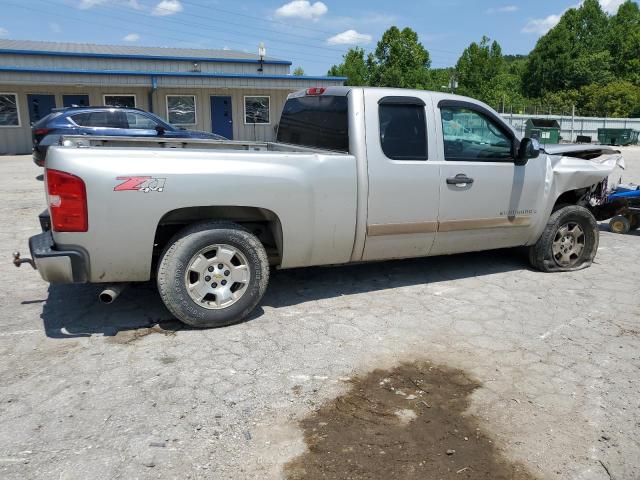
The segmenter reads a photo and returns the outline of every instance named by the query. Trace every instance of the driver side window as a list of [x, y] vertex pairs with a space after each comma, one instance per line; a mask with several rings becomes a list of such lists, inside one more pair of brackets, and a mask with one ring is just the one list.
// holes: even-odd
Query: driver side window
[[510, 137], [491, 119], [479, 112], [468, 108], [451, 106], [442, 106], [441, 112], [445, 160], [450, 161], [504, 161], [512, 159], [512, 142]]

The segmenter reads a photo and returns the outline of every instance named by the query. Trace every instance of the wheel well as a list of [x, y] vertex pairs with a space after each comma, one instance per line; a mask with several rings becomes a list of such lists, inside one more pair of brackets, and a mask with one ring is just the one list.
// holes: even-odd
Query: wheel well
[[172, 237], [186, 226], [202, 221], [221, 220], [233, 222], [243, 226], [257, 237], [265, 247], [271, 265], [278, 265], [282, 256], [282, 230], [280, 220], [274, 212], [263, 208], [238, 206], [195, 206], [173, 210], [165, 214], [160, 220], [157, 226], [154, 239], [154, 260], [151, 273], [155, 272], [156, 261]]
[[570, 205], [574, 205], [585, 206], [588, 204], [588, 198], [589, 188], [583, 188], [581, 189], [571, 190], [563, 193], [557, 198], [552, 211], [555, 211], [564, 206]]

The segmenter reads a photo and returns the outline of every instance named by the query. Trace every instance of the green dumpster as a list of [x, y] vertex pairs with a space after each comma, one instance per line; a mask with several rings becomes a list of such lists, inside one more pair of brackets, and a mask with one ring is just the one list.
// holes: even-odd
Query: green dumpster
[[557, 120], [537, 118], [531, 118], [526, 121], [525, 128], [525, 136], [531, 138], [537, 139], [540, 144], [555, 144], [560, 142], [560, 126]]
[[638, 143], [639, 132], [629, 128], [598, 128], [598, 140], [600, 144], [607, 145], [620, 145], [620, 146], [636, 144]]

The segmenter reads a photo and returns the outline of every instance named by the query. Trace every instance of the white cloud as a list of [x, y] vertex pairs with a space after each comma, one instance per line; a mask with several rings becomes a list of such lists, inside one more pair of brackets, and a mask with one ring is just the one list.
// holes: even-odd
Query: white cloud
[[604, 11], [610, 14], [616, 14], [619, 7], [619, 6], [623, 4], [625, 0], [600, 0], [600, 4]]
[[541, 19], [533, 19], [529, 20], [527, 24], [523, 27], [522, 32], [527, 33], [536, 33], [541, 35], [545, 34], [559, 22], [561, 18], [562, 14], [553, 14]]
[[83, 9], [90, 9], [96, 6], [107, 3], [107, 0], [81, 0], [78, 6], [78, 8]]
[[6, 28], [0, 27], [0, 37], [5, 37], [9, 35], [9, 31]]
[[166, 16], [175, 14], [183, 10], [183, 6], [179, 0], [162, 0], [152, 11], [152, 15], [157, 16]]
[[[571, 6], [558, 14], [552, 14], [544, 18], [538, 19], [530, 19], [521, 32], [528, 33], [545, 34], [559, 22], [563, 14], [570, 8], [578, 8], [583, 4], [582, 0], [580, 3]], [[625, 0], [599, 0], [600, 5], [605, 12], [609, 14], [615, 14], [621, 4], [623, 4]]]
[[502, 13], [510, 13], [515, 12], [519, 10], [519, 7], [515, 5], [506, 5], [501, 7], [489, 8], [486, 12], [487, 14]]
[[350, 29], [327, 39], [327, 43], [330, 45], [364, 45], [369, 44], [372, 40], [372, 36], [367, 34], [358, 33], [356, 30]]
[[328, 12], [328, 8], [322, 1], [317, 1], [312, 4], [307, 0], [295, 0], [283, 5], [276, 10], [275, 15], [278, 17], [295, 17], [307, 19], [316, 19], [324, 15]]
[[142, 10], [143, 8], [140, 4], [138, 0], [80, 0], [77, 8], [86, 10], [98, 6], [102, 5], [113, 6], [118, 6], [125, 5], [133, 9], [138, 10]]
[[140, 35], [135, 33], [130, 33], [122, 38], [123, 41], [130, 42], [136, 42], [140, 40]]

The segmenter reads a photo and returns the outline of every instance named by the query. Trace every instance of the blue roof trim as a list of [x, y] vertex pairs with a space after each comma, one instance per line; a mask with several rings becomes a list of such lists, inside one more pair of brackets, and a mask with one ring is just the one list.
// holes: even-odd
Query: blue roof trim
[[241, 78], [291, 80], [346, 81], [348, 77], [316, 76], [307, 76], [264, 74], [219, 73], [185, 72], [164, 72], [142, 71], [112, 70], [63, 69], [26, 67], [0, 67], [0, 72], [37, 73], [72, 74], [101, 75], [134, 76], [165, 77], [190, 77], [213, 78]]
[[[45, 51], [33, 50], [0, 49], [0, 54], [22, 55], [43, 56], [68, 57], [100, 58], [121, 59], [154, 60], [179, 61], [218, 62], [219, 63], [248, 63], [259, 64], [261, 60], [255, 59], [245, 59], [225, 58], [203, 57], [173, 56], [147, 55], [133, 54], [116, 54], [94, 53]], [[263, 64], [282, 65], [292, 65], [292, 61], [280, 60], [264, 60]]]

